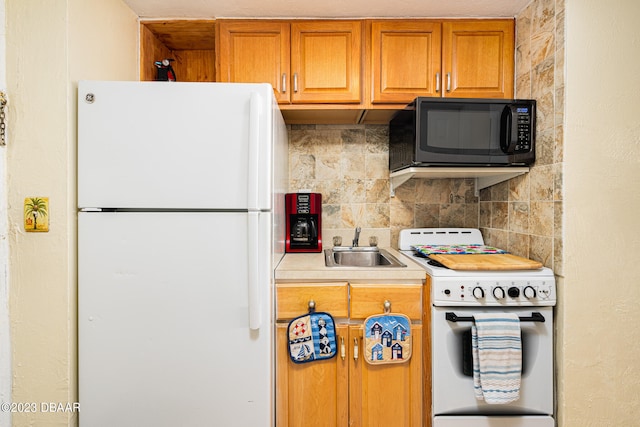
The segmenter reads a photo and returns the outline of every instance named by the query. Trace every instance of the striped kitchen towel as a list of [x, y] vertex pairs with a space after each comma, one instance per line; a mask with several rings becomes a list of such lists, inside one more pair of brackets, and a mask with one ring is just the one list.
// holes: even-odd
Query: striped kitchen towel
[[522, 351], [520, 321], [517, 315], [512, 313], [503, 313], [497, 314], [483, 313], [474, 315], [475, 323], [472, 327], [472, 341], [473, 375], [475, 396], [477, 400], [483, 400], [489, 404], [507, 404], [519, 399], [522, 364]]

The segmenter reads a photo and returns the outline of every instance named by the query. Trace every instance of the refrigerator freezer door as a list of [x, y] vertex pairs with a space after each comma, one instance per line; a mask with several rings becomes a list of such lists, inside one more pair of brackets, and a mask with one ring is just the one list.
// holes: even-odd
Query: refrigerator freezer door
[[259, 282], [256, 299], [261, 305], [255, 313], [259, 329], [250, 329], [248, 278], [249, 229], [250, 213], [161, 212], [145, 213], [134, 212], [102, 213], [80, 212], [79, 218], [79, 399], [81, 406], [80, 425], [88, 427], [170, 427], [181, 426], [270, 427], [273, 423], [273, 297], [270, 263], [270, 213], [258, 213], [258, 237], [251, 240], [261, 254], [258, 269]]
[[78, 91], [78, 202], [80, 208], [185, 209], [234, 209], [271, 210], [272, 179], [272, 148], [274, 116], [281, 113], [273, 107], [272, 87], [264, 84], [195, 83], [80, 81]]

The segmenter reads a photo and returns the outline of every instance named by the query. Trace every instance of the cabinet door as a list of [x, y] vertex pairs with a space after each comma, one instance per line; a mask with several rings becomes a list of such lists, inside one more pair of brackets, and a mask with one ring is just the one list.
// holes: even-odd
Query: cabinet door
[[354, 354], [353, 347], [357, 341], [359, 356], [356, 360], [355, 356], [349, 358], [350, 368], [350, 388], [349, 392], [350, 400], [350, 426], [357, 427], [390, 426], [399, 427], [421, 427], [423, 422], [422, 381], [422, 324], [412, 324], [412, 357], [408, 362], [399, 364], [371, 365], [364, 361], [365, 356], [363, 349], [363, 325], [349, 326], [350, 339], [349, 343], [350, 351]]
[[348, 427], [348, 350], [345, 345], [344, 359], [340, 349], [340, 343], [348, 338], [348, 324], [336, 324], [336, 331], [338, 342], [338, 354], [334, 358], [323, 361], [316, 361], [303, 364], [295, 364], [289, 358], [287, 351], [288, 339], [287, 335], [288, 324], [278, 322], [277, 327], [276, 398], [276, 427], [298, 427], [307, 425], [317, 427]]
[[293, 91], [291, 99], [293, 103], [359, 103], [361, 99], [362, 29], [362, 21], [336, 21], [310, 21], [291, 24], [291, 71], [293, 75]]
[[289, 102], [289, 89], [288, 84], [290, 64], [289, 57], [290, 25], [284, 22], [254, 21], [220, 21], [218, 27], [218, 82], [270, 83], [273, 87], [276, 99], [280, 102]]
[[408, 103], [418, 96], [440, 96], [441, 85], [439, 80], [441, 60], [441, 23], [430, 21], [372, 21], [371, 26], [371, 34], [370, 53], [371, 57], [370, 72], [372, 78], [371, 99], [372, 103]]
[[489, 21], [452, 21], [443, 23], [443, 40], [442, 44], [444, 71], [443, 81], [445, 97], [509, 98], [513, 98], [514, 74], [514, 20], [491, 20]]

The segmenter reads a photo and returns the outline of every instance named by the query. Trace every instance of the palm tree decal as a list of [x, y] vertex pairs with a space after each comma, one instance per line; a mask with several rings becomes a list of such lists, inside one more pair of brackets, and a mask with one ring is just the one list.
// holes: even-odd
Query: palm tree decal
[[34, 221], [33, 228], [35, 231], [37, 228], [37, 219], [38, 215], [45, 216], [47, 215], [47, 208], [45, 200], [41, 198], [30, 198], [28, 202], [25, 205], [25, 215], [29, 216], [33, 216]]

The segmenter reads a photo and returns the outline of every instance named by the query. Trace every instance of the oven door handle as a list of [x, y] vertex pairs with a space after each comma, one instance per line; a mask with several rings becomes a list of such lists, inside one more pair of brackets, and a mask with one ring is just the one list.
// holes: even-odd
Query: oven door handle
[[[475, 318], [471, 317], [464, 317], [458, 316], [452, 312], [446, 312], [445, 315], [446, 320], [452, 322], [473, 322]], [[518, 319], [522, 322], [538, 322], [545, 323], [545, 317], [539, 312], [532, 312], [530, 317], [521, 317]]]

